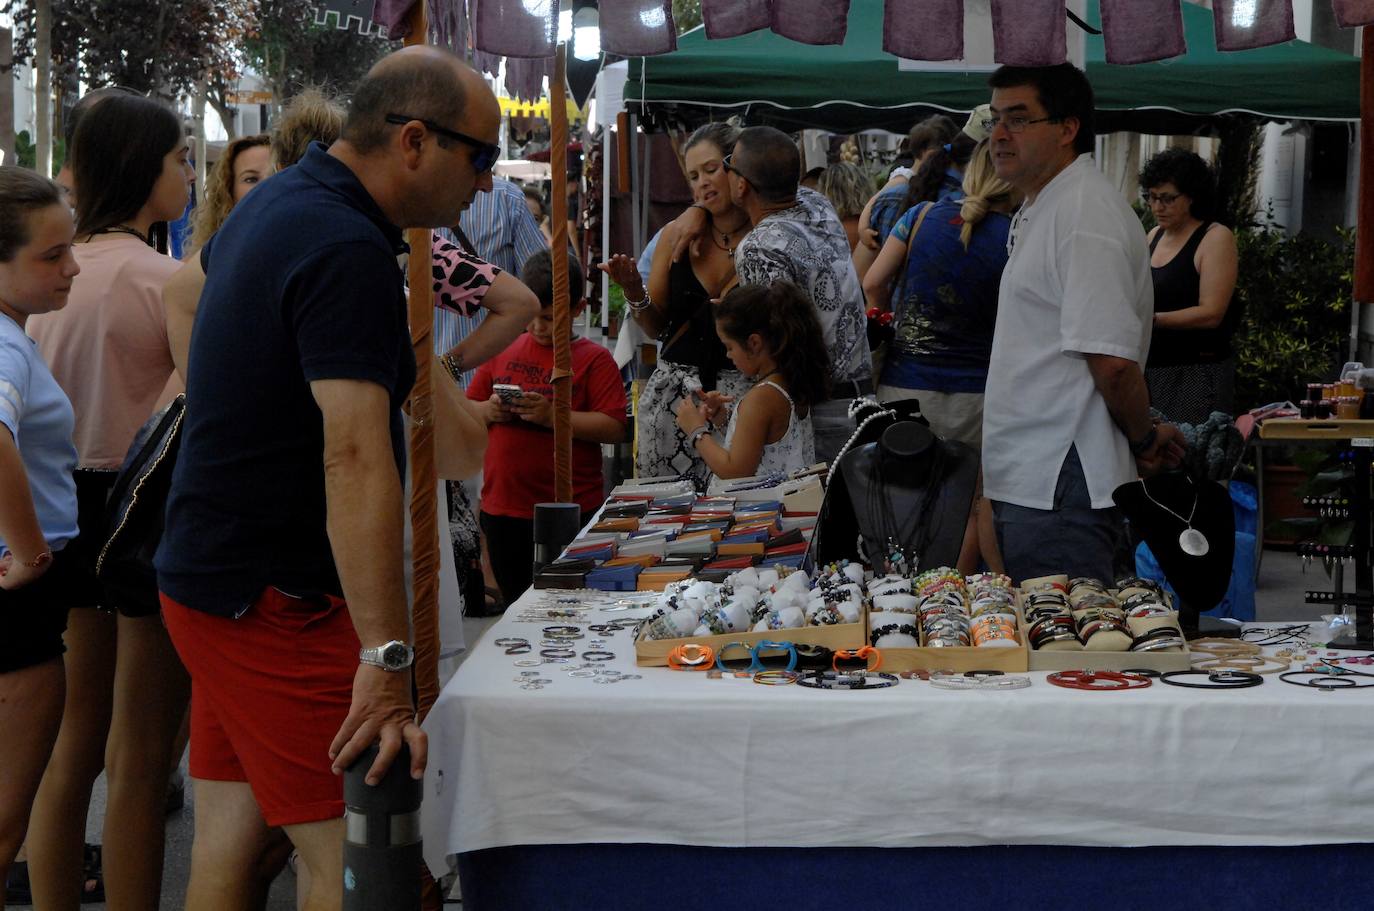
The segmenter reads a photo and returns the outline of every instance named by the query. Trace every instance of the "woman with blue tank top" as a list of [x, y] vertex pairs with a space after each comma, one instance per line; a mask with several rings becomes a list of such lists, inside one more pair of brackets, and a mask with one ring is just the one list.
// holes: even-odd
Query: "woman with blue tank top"
[[1239, 265], [1235, 237], [1227, 227], [1211, 220], [1215, 189], [1213, 172], [1202, 158], [1184, 149], [1169, 149], [1148, 160], [1140, 175], [1141, 190], [1159, 226], [1149, 234], [1155, 301], [1154, 328], [1145, 373], [1152, 405], [1173, 422], [1203, 423], [1214, 410], [1233, 415], [1235, 363], [1231, 340], [1240, 312], [1231, 304]]
[[31, 807], [59, 729], [66, 687], [63, 637], [68, 609], [73, 606], [72, 575], [66, 545], [77, 536], [75, 418], [71, 403], [24, 330], [30, 316], [62, 309], [79, 268], [71, 252], [75, 225], [57, 184], [27, 169], [0, 166], [0, 426], [0, 543], [0, 730], [8, 735], [0, 739], [0, 881], [5, 881], [26, 833]]

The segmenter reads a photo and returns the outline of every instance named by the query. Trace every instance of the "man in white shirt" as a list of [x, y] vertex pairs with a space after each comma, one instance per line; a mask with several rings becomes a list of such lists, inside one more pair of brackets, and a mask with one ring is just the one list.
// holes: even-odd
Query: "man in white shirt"
[[1009, 258], [1001, 282], [984, 417], [984, 491], [993, 504], [995, 525], [1007, 572], [1017, 581], [1055, 573], [1113, 579], [1112, 557], [1121, 539], [1122, 522], [1111, 496], [1115, 487], [1179, 462], [1183, 439], [1175, 426], [1152, 422], [1142, 368], [1150, 345], [1153, 293], [1144, 229], [1124, 199], [1093, 164], [1093, 92], [1082, 71], [1066, 64], [1047, 68], [1002, 67], [993, 74], [990, 127], [996, 173], [1023, 192], [1026, 201], [1013, 220]]

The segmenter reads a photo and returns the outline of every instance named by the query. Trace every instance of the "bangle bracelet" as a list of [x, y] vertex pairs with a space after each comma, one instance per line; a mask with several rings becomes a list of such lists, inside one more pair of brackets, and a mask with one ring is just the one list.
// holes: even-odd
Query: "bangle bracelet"
[[777, 686], [796, 683], [801, 676], [798, 672], [789, 670], [764, 670], [753, 675], [753, 682], [760, 685]]
[[643, 299], [636, 301], [626, 297], [625, 302], [626, 306], [633, 312], [641, 312], [647, 309], [652, 305], [652, 300], [646, 289]]
[[673, 648], [669, 653], [667, 659], [668, 667], [673, 670], [696, 671], [703, 671], [710, 670], [714, 663], [714, 651], [708, 646], [695, 643], [687, 643]]
[[708, 425], [703, 425], [693, 430], [688, 439], [689, 448], [695, 449], [702, 438], [709, 435], [711, 431]]
[[38, 554], [32, 561], [23, 561], [22, 565], [28, 568], [38, 568], [45, 565], [53, 560], [53, 554], [48, 549]]
[[1155, 443], [1157, 436], [1157, 426], [1152, 426], [1149, 431], [1141, 440], [1134, 442], [1128, 442], [1131, 455], [1138, 458], [1150, 449]]

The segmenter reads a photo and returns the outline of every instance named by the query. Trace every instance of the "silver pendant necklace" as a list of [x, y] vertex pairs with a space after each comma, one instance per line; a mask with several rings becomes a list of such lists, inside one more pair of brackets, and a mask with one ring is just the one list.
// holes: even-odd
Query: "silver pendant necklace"
[[[1156, 506], [1184, 523], [1185, 528], [1180, 534], [1178, 540], [1180, 549], [1187, 555], [1197, 557], [1205, 556], [1209, 552], [1210, 546], [1206, 537], [1191, 525], [1200, 496], [1194, 484], [1194, 500], [1189, 514], [1186, 519], [1181, 515], [1158, 501], [1150, 495], [1144, 479], [1139, 480], [1142, 490], [1148, 500]], [[1190, 477], [1189, 482], [1193, 483]]]

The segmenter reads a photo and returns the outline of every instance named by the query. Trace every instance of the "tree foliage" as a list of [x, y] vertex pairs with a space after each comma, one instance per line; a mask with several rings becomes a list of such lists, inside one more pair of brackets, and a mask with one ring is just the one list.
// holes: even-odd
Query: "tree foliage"
[[398, 46], [397, 42], [334, 27], [315, 25], [315, 7], [307, 0], [259, 0], [259, 27], [243, 44], [247, 60], [268, 84], [279, 101], [284, 101], [304, 86], [316, 85], [336, 94], [347, 94], [376, 61]]
[[[237, 77], [241, 60], [239, 49], [257, 22], [257, 0], [51, 0], [53, 14], [52, 51], [55, 81], [60, 84], [79, 78], [93, 85], [118, 84], [169, 99], [189, 92], [201, 78], [228, 80]], [[15, 61], [30, 62], [34, 53], [34, 13], [32, 0], [8, 0], [5, 7], [15, 20]]]

